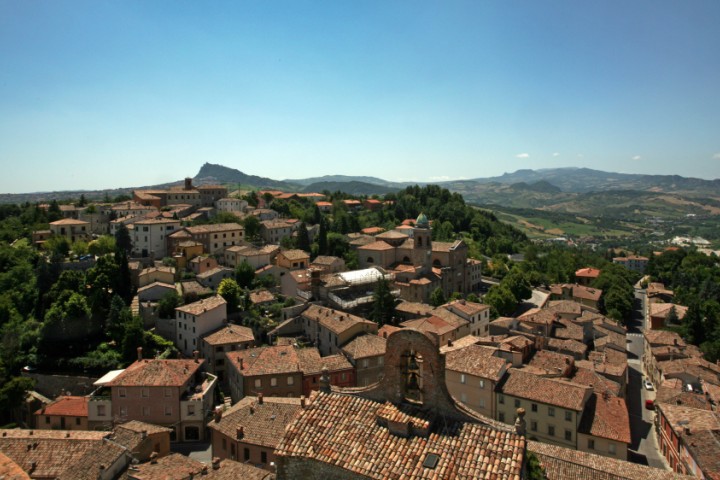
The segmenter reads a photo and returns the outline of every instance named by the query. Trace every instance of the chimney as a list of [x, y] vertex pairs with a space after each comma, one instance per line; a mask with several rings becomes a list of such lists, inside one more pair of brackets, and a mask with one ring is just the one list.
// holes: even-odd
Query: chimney
[[194, 350], [193, 353], [194, 362], [197, 363], [199, 363], [199, 352], [198, 350]]
[[217, 406], [214, 411], [214, 419], [216, 423], [220, 422], [222, 418], [223, 414], [223, 406]]
[[150, 463], [153, 464], [157, 464], [157, 462], [158, 452], [155, 452], [155, 451], [150, 454]]
[[30, 465], [29, 473], [33, 473], [34, 471], [37, 467], [37, 463], [36, 461], [32, 461]]
[[141, 433], [141, 437], [142, 439], [146, 439], [148, 434], [147, 430], [142, 430]]
[[203, 476], [208, 474], [208, 469], [207, 465], [203, 465], [202, 469], [201, 470], [201, 475], [203, 475]]
[[258, 393], [258, 404], [262, 405], [263, 403], [263, 393]]
[[684, 429], [685, 436], [686, 435], [691, 435], [691, 430], [689, 426], [685, 426]]
[[322, 372], [319, 383], [319, 391], [326, 393], [331, 393], [330, 380], [329, 371], [326, 366], [322, 368]]
[[218, 470], [220, 467], [220, 458], [218, 457], [213, 457], [212, 460], [212, 466], [213, 470]]
[[239, 426], [236, 430], [236, 439], [239, 440], [243, 438], [244, 434], [244, 428], [243, 426]]
[[305, 408], [306, 404], [306, 400], [304, 395], [301, 395], [300, 400], [300, 402], [301, 408]]
[[453, 344], [452, 340], [448, 340], [447, 346], [450, 347], [454, 346], [453, 345]]
[[243, 370], [244, 368], [244, 363], [243, 358], [240, 358], [239, 360], [239, 364], [240, 370]]
[[254, 406], [251, 405], [249, 409], [250, 414], [253, 415], [255, 410], [254, 411]]
[[137, 360], [140, 361], [142, 360], [142, 347], [137, 347]]

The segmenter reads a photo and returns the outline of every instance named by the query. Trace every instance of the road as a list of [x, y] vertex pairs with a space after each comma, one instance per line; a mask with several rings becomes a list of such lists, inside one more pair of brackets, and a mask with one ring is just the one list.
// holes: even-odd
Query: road
[[645, 409], [645, 401], [649, 399], [655, 400], [655, 390], [649, 391], [642, 386], [643, 377], [643, 358], [644, 340], [642, 334], [645, 322], [645, 290], [635, 289], [635, 311], [632, 319], [628, 324], [627, 346], [628, 358], [628, 375], [627, 402], [630, 421], [632, 443], [630, 444], [629, 460], [662, 469], [670, 470], [658, 447], [656, 431], [653, 424], [655, 415], [654, 410]]

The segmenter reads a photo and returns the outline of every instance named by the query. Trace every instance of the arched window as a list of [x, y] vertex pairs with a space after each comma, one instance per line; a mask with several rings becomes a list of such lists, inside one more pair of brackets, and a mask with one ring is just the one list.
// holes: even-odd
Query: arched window
[[367, 258], [366, 262], [369, 263], [374, 263], [374, 261], [373, 257], [367, 257]]
[[440, 268], [442, 267], [442, 265], [438, 258], [433, 261], [433, 267]]
[[402, 260], [402, 262], [406, 264], [410, 264], [411, 262], [410, 258], [408, 256], [404, 256]]

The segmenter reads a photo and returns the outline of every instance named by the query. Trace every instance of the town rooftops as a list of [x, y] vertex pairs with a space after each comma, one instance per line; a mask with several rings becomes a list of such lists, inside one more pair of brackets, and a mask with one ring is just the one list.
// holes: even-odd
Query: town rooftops
[[320, 374], [326, 367], [330, 373], [344, 370], [351, 370], [353, 366], [344, 355], [338, 354], [321, 357], [317, 348], [303, 348], [296, 351], [300, 369], [305, 376], [308, 375]]
[[158, 386], [169, 387], [180, 387], [188, 383], [203, 364], [204, 360], [160, 359], [146, 359], [142, 360], [138, 360], [129, 366], [112, 380], [106, 383], [107, 386], [114, 387], [137, 386], [154, 387]]
[[202, 299], [192, 303], [178, 307], [174, 310], [195, 316], [201, 315], [206, 312], [225, 305], [227, 304], [224, 298], [219, 295], [217, 295], [204, 299]]
[[[209, 428], [224, 435], [242, 442], [275, 449], [282, 439], [286, 427], [302, 408], [300, 398], [265, 397], [261, 400], [253, 396], [246, 396], [223, 413], [219, 421], [215, 420], [208, 423]], [[242, 429], [239, 439], [238, 429]]]
[[36, 414], [50, 416], [61, 416], [84, 417], [88, 417], [88, 398], [83, 396], [59, 396], [54, 401], [37, 411]]
[[384, 355], [386, 351], [386, 339], [380, 336], [371, 334], [358, 336], [343, 346], [341, 350], [352, 359], [356, 360], [359, 359]]
[[[496, 430], [480, 424], [460, 422], [449, 419], [429, 425], [429, 435], [400, 436], [391, 430], [392, 419], [404, 424], [402, 415], [389, 418], [380, 414], [387, 409], [387, 404], [348, 395], [319, 393], [315, 399], [288, 427], [276, 453], [279, 457], [298, 458], [328, 464], [353, 474], [375, 479], [392, 478], [490, 478], [490, 471], [496, 479], [519, 478], [522, 470], [524, 438], [507, 431]], [[424, 426], [423, 419], [419, 417], [413, 425]]]
[[378, 234], [375, 238], [382, 240], [388, 239], [391, 240], [395, 240], [406, 239], [410, 237], [403, 233], [396, 230], [391, 230], [389, 231]]
[[269, 290], [263, 289], [264, 290], [255, 291], [250, 293], [249, 296], [251, 303], [256, 304], [267, 303], [275, 301], [275, 297]]
[[627, 444], [631, 444], [631, 436], [628, 410], [624, 399], [608, 394], [601, 394], [593, 393], [587, 403], [578, 428], [578, 432]]
[[231, 231], [238, 230], [242, 230], [243, 228], [240, 224], [236, 223], [220, 223], [218, 224], [211, 224], [201, 225], [186, 227], [186, 230], [190, 233], [194, 235], [208, 233], [214, 233]]
[[432, 333], [439, 336], [444, 335], [455, 330], [456, 326], [449, 323], [445, 320], [435, 315], [431, 316], [407, 321], [401, 323], [401, 326], [407, 328], [413, 328], [425, 332]]
[[316, 265], [326, 266], [330, 266], [331, 265], [335, 262], [341, 258], [334, 256], [317, 256], [313, 261], [312, 263]]
[[251, 376], [293, 373], [300, 372], [299, 361], [297, 350], [292, 346], [279, 345], [277, 346], [271, 346], [254, 348], [226, 353], [226, 357], [237, 369], [242, 376]]
[[374, 242], [360, 246], [359, 245], [358, 249], [363, 250], [384, 251], [389, 250], [396, 248], [382, 240], [379, 240]]
[[578, 269], [575, 273], [575, 277], [588, 278], [596, 278], [600, 275], [601, 271], [600, 269], [589, 267]]
[[595, 393], [602, 395], [605, 394], [610, 394], [614, 396], [620, 396], [621, 394], [622, 388], [619, 383], [613, 381], [601, 375], [592, 369], [584, 368], [576, 368], [576, 369], [571, 381], [574, 383], [593, 387]]
[[50, 222], [50, 225], [59, 226], [69, 225], [67, 226], [75, 225], [89, 225], [89, 222], [81, 220], [66, 218], [68, 219], [63, 219], [52, 222]]
[[563, 375], [575, 361], [573, 357], [549, 350], [538, 350], [528, 364], [530, 366], [534, 368], [539, 369], [551, 375]]
[[301, 314], [304, 318], [317, 322], [324, 327], [339, 335], [349, 329], [358, 324], [365, 325], [369, 327], [376, 327], [377, 324], [364, 318], [341, 311], [328, 308], [316, 305], [312, 305]]
[[446, 304], [442, 306], [445, 308], [456, 309], [466, 315], [471, 316], [477, 314], [490, 308], [491, 306], [480, 303], [473, 302], [465, 300], [457, 300]]
[[235, 344], [239, 343], [254, 342], [254, 337], [252, 329], [244, 326], [231, 324], [223, 327], [203, 337], [203, 340], [211, 346], [220, 345]]
[[416, 315], [428, 315], [435, 308], [428, 304], [416, 302], [403, 301], [396, 306], [396, 311]]
[[496, 382], [501, 379], [508, 366], [507, 360], [494, 356], [495, 349], [477, 345], [470, 346], [450, 351], [445, 354], [446, 360], [446, 369], [479, 377], [489, 379]]
[[590, 387], [583, 386], [569, 382], [539, 376], [516, 369], [511, 368], [500, 387], [500, 391], [504, 394], [519, 398], [526, 399], [575, 411], [582, 411], [591, 391]]
[[680, 346], [685, 346], [686, 344], [680, 335], [675, 332], [664, 330], [648, 330], [646, 329], [644, 333], [644, 337], [649, 344], [655, 346], [673, 346], [671, 345]]
[[310, 255], [306, 252], [302, 250], [298, 249], [291, 249], [280, 252], [280, 255], [282, 255], [289, 260], [300, 260], [307, 259]]
[[649, 315], [652, 317], [657, 317], [666, 318], [672, 309], [674, 308], [679, 321], [682, 320], [687, 313], [688, 307], [676, 304], [670, 303], [649, 303]]
[[135, 222], [135, 225], [144, 225], [165, 224], [179, 224], [179, 220], [172, 219], [158, 218], [149, 218]]

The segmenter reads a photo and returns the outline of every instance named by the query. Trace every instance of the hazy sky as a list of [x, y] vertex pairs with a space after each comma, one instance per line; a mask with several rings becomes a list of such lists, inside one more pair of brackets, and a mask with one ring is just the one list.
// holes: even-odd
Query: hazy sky
[[145, 185], [194, 176], [204, 162], [219, 163], [251, 174], [280, 179], [335, 174], [379, 176], [386, 179], [425, 181], [493, 176], [523, 168], [582, 166], [618, 172], [672, 174], [710, 178], [720, 178], [720, 0], [626, 1], [368, 1], [164, 1], [152, 0], [76, 1], [0, 0], [0, 160], [5, 172], [0, 178], [0, 193]]

